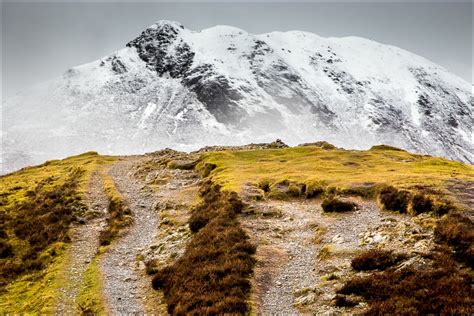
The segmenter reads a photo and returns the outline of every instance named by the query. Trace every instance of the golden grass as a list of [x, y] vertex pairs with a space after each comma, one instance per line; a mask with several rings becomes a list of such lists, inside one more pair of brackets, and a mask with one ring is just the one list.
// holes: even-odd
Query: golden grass
[[[85, 199], [85, 194], [90, 176], [94, 171], [114, 162], [118, 158], [107, 156], [101, 156], [94, 152], [89, 152], [84, 154], [60, 160], [49, 161], [41, 165], [24, 168], [18, 171], [0, 177], [0, 213], [13, 215], [16, 210], [15, 206], [28, 200], [28, 195], [41, 181], [45, 190], [52, 189], [71, 180], [70, 175], [76, 170], [82, 171], [75, 174], [79, 177], [77, 191], [81, 199]], [[30, 272], [21, 276], [5, 286], [0, 293], [0, 314], [5, 314], [6, 312], [15, 313], [37, 314], [44, 313], [50, 314], [54, 312], [54, 306], [58, 295], [57, 290], [64, 279], [60, 275], [63, 270], [63, 265], [67, 263], [66, 249], [68, 245], [61, 242], [54, 242], [37, 257], [44, 258], [43, 263], [47, 265], [43, 270]], [[26, 242], [17, 238], [11, 227], [7, 226], [5, 231], [9, 242], [14, 248], [14, 254], [21, 254]], [[0, 260], [12, 260], [10, 258]], [[56, 254], [51, 256], [52, 251]]]
[[38, 183], [47, 178], [53, 179], [48, 183], [46, 188], [50, 188], [63, 183], [66, 179], [66, 175], [77, 167], [85, 171], [80, 180], [79, 192], [85, 194], [87, 182], [92, 172], [98, 168], [107, 165], [116, 161], [117, 157], [99, 155], [95, 152], [88, 152], [83, 154], [71, 157], [61, 160], [56, 160], [48, 161], [40, 165], [31, 167], [27, 167], [12, 173], [0, 176], [0, 211], [7, 207], [13, 203], [21, 202], [27, 198], [26, 193], [37, 185]]
[[77, 298], [77, 302], [79, 306], [83, 313], [98, 315], [102, 315], [105, 314], [105, 306], [103, 294], [103, 288], [102, 277], [98, 263], [101, 256], [96, 256], [93, 260], [89, 265], [85, 273], [81, 287]]
[[63, 278], [58, 277], [64, 267], [67, 263], [65, 252], [67, 252], [67, 245], [62, 243], [57, 243], [52, 246], [58, 254], [54, 261], [44, 270], [36, 273], [23, 276], [19, 278], [12, 283], [7, 285], [0, 294], [0, 315], [13, 314], [31, 315], [48, 314], [53, 314], [58, 297], [58, 289], [62, 287]]
[[239, 192], [246, 183], [256, 184], [265, 182], [274, 183], [286, 180], [304, 183], [308, 186], [321, 185], [325, 187], [345, 188], [366, 183], [389, 184], [402, 188], [411, 189], [417, 186], [431, 187], [437, 189], [444, 190], [446, 182], [453, 179], [469, 181], [474, 181], [474, 170], [473, 166], [441, 158], [418, 155], [404, 151], [385, 149], [377, 149], [362, 151], [337, 149], [333, 150], [327, 150], [314, 146], [307, 146], [279, 149], [274, 149], [239, 151], [227, 151], [204, 153], [200, 163], [198, 169], [211, 165], [217, 166], [209, 173], [213, 180], [222, 185], [224, 189]]
[[101, 175], [103, 179], [104, 187], [105, 192], [109, 201], [108, 209], [107, 211], [109, 215], [106, 229], [101, 232], [99, 239], [100, 245], [104, 246], [108, 245], [116, 238], [121, 235], [126, 228], [132, 224], [133, 220], [129, 206], [117, 188], [111, 176], [104, 172]]

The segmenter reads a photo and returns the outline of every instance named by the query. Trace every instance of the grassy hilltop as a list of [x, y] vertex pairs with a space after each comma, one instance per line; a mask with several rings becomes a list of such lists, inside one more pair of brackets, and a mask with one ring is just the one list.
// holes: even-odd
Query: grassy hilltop
[[388, 146], [375, 146], [369, 150], [363, 151], [338, 149], [327, 143], [321, 144], [287, 148], [232, 151], [232, 150], [204, 153], [198, 166], [203, 174], [208, 174], [225, 189], [238, 192], [249, 186], [256, 186], [261, 190], [260, 194], [269, 193], [271, 197], [277, 197], [286, 190], [289, 195], [316, 195], [326, 192], [355, 194], [373, 198], [379, 188], [386, 185], [414, 192], [422, 191], [443, 197], [451, 194], [450, 187], [454, 182], [474, 183], [474, 166], [441, 158], [414, 154]]
[[226, 151], [206, 153], [202, 156], [205, 162], [216, 164], [214, 179], [230, 190], [238, 190], [245, 183], [260, 183], [264, 181], [275, 182], [286, 180], [315, 184], [319, 183], [326, 186], [347, 187], [364, 183], [384, 183], [406, 188], [413, 188], [419, 185], [442, 189], [450, 180], [457, 179], [474, 181], [474, 167], [462, 163], [436, 157], [418, 155], [386, 146], [375, 147], [366, 151], [348, 150], [333, 148], [327, 149], [317, 146], [306, 146], [278, 149], [268, 149], [241, 151]]

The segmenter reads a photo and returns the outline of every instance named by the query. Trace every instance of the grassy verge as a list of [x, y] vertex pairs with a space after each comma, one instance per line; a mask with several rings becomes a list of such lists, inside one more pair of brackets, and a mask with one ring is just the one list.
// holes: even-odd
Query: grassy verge
[[79, 307], [83, 314], [88, 314], [99, 315], [105, 313], [105, 307], [104, 300], [102, 296], [103, 290], [102, 277], [100, 271], [99, 264], [100, 256], [96, 256], [93, 260], [89, 265], [85, 273], [81, 288], [78, 295], [77, 300]]
[[108, 213], [107, 226], [101, 233], [99, 237], [100, 248], [98, 253], [88, 266], [83, 278], [80, 290], [77, 299], [77, 303], [79, 308], [83, 314], [94, 315], [100, 315], [105, 313], [105, 304], [103, 296], [103, 289], [102, 276], [100, 270], [99, 263], [101, 256], [106, 250], [113, 240], [115, 240], [132, 222], [131, 212], [123, 197], [116, 187], [112, 178], [101, 169], [100, 174], [103, 181], [104, 189], [109, 202], [107, 212]]
[[120, 235], [126, 227], [130, 226], [133, 220], [131, 215], [131, 211], [128, 206], [123, 197], [116, 187], [112, 178], [106, 174], [102, 174], [104, 184], [104, 188], [109, 201], [107, 213], [108, 211], [107, 227], [101, 233], [99, 237], [100, 245], [105, 246], [109, 245], [112, 241]]
[[58, 161], [50, 161], [38, 166], [25, 168], [19, 171], [0, 177], [0, 301], [10, 312], [37, 313], [50, 310], [57, 298], [56, 286], [62, 279], [58, 276], [62, 270], [61, 264], [67, 264], [64, 250], [70, 240], [68, 233], [70, 224], [80, 221], [87, 209], [84, 200], [87, 183], [91, 173], [99, 167], [114, 162], [114, 158], [101, 156], [92, 152]]
[[236, 217], [243, 207], [242, 203], [235, 193], [221, 192], [220, 187], [208, 182], [202, 186], [201, 192], [202, 202], [195, 207], [189, 222], [190, 229], [195, 233], [187, 246], [184, 254], [173, 264], [158, 271], [153, 279], [153, 287], [163, 291], [164, 297], [168, 307], [168, 312], [173, 315], [194, 314], [243, 314], [249, 311], [249, 307], [247, 303], [250, 293], [250, 276], [253, 270], [255, 248], [248, 242], [248, 237], [242, 229]]

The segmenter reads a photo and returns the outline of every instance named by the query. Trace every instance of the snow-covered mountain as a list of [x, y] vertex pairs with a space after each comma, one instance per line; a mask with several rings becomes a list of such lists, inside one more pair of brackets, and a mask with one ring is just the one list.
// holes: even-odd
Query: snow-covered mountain
[[102, 59], [67, 70], [63, 76], [29, 89], [3, 102], [4, 135], [3, 162], [6, 171], [30, 164], [95, 149], [102, 153], [125, 154], [140, 153], [166, 147], [189, 151], [205, 145], [222, 144], [229, 145], [273, 140], [278, 137], [290, 144], [320, 140], [326, 140], [341, 147], [364, 149], [381, 142], [417, 152], [443, 156], [473, 163], [473, 143], [472, 139], [473, 101], [471, 84], [426, 59], [401, 49], [357, 37], [327, 38], [303, 31], [279, 32], [255, 35], [234, 27], [218, 26], [200, 31], [190, 31], [177, 22], [160, 21], [145, 30], [122, 49]]

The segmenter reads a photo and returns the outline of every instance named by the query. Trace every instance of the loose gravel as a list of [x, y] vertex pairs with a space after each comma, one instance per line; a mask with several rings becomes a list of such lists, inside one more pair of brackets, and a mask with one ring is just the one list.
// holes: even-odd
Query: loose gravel
[[144, 267], [140, 265], [138, 259], [142, 252], [155, 241], [158, 231], [159, 219], [154, 209], [157, 201], [151, 190], [147, 190], [139, 180], [133, 176], [134, 168], [138, 165], [142, 164], [145, 158], [141, 157], [130, 157], [112, 166], [108, 173], [113, 179], [118, 189], [130, 207], [134, 221], [126, 235], [114, 242], [105, 254], [100, 263], [100, 267], [104, 282], [104, 294], [107, 304], [108, 313], [115, 315], [134, 314], [153, 314], [148, 309], [146, 301], [151, 299], [149, 295], [151, 287], [151, 281], [144, 271]]

